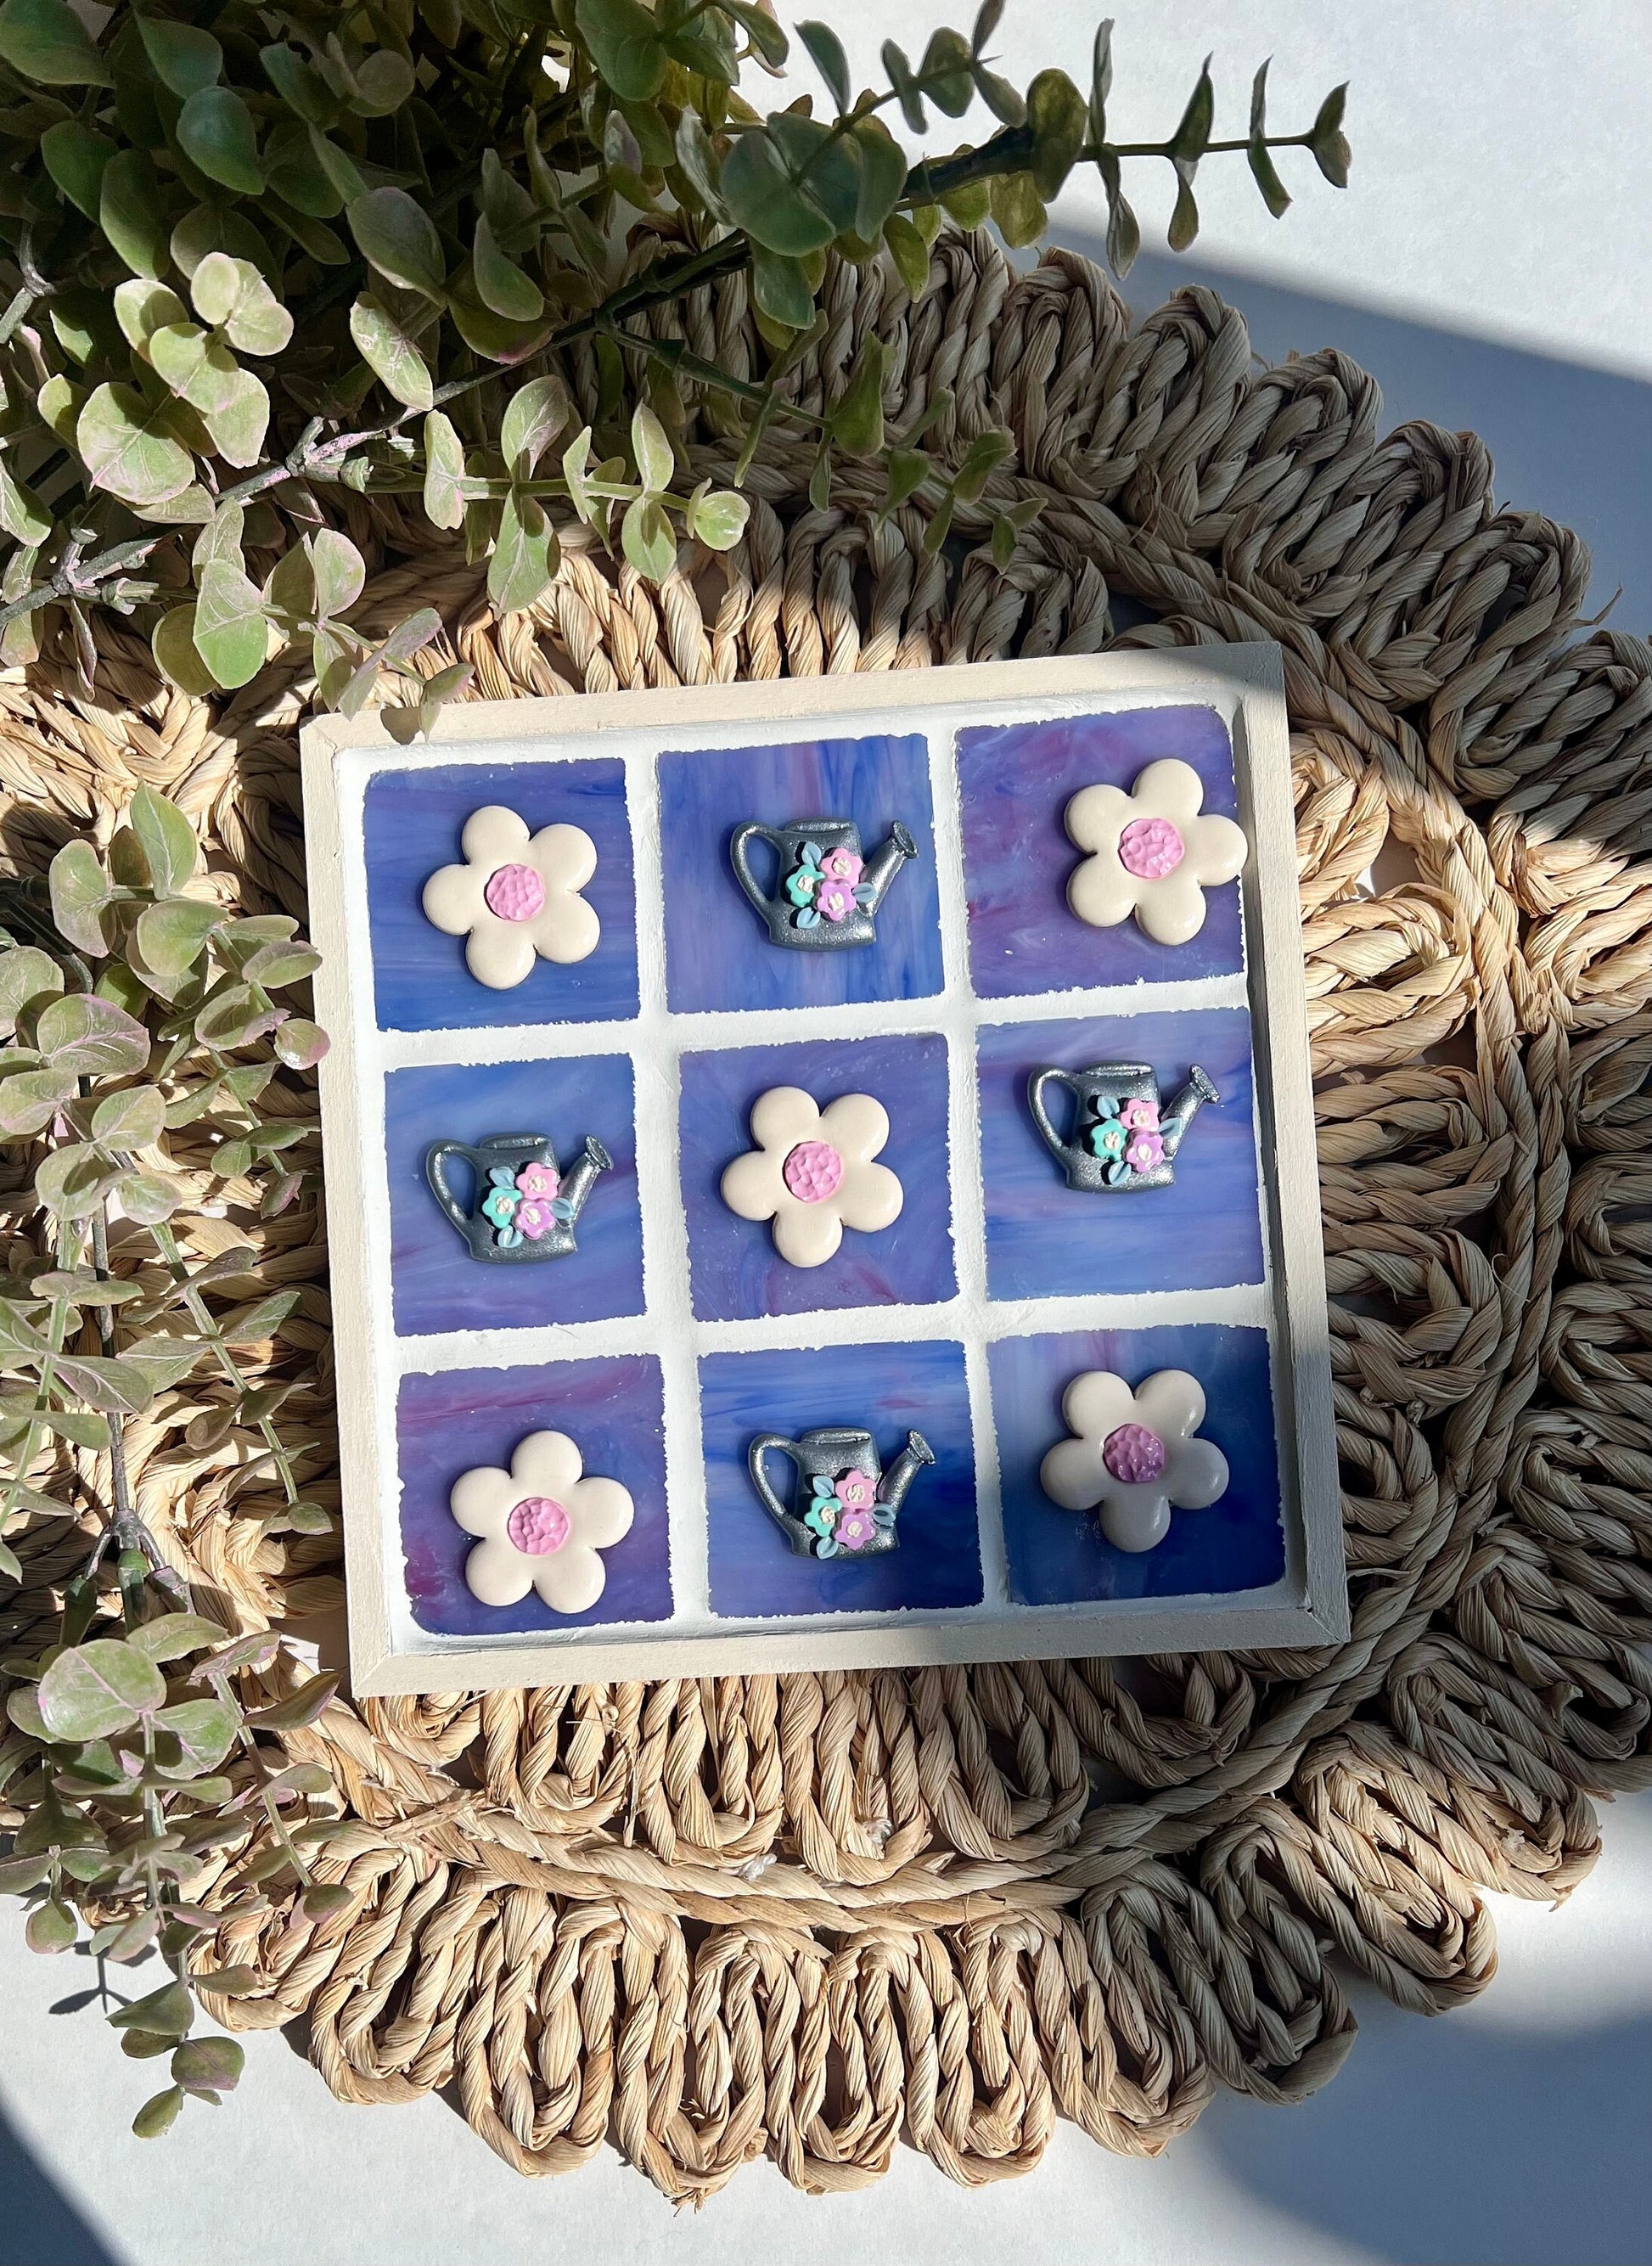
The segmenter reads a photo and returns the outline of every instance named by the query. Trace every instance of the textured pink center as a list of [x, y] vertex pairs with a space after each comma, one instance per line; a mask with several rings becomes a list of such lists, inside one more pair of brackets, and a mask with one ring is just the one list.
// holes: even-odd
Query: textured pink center
[[507, 1531], [511, 1542], [523, 1553], [535, 1556], [552, 1553], [566, 1545], [570, 1531], [570, 1518], [565, 1508], [553, 1499], [535, 1496], [518, 1501], [509, 1514]]
[[822, 1141], [812, 1140], [797, 1144], [787, 1154], [783, 1164], [783, 1177], [788, 1191], [801, 1202], [811, 1203], [826, 1200], [837, 1191], [844, 1175], [844, 1159], [833, 1146]]
[[1143, 1484], [1161, 1476], [1167, 1460], [1166, 1444], [1157, 1434], [1138, 1423], [1127, 1423], [1114, 1429], [1106, 1438], [1102, 1451], [1104, 1466], [1115, 1479], [1127, 1484]]
[[1122, 830], [1118, 843], [1118, 856], [1126, 871], [1140, 880], [1165, 879], [1181, 861], [1186, 850], [1181, 832], [1173, 822], [1161, 817], [1144, 817], [1130, 821]]
[[543, 879], [534, 868], [518, 862], [501, 866], [491, 876], [485, 888], [485, 900], [489, 910], [502, 920], [522, 922], [536, 917], [545, 905], [545, 889]]

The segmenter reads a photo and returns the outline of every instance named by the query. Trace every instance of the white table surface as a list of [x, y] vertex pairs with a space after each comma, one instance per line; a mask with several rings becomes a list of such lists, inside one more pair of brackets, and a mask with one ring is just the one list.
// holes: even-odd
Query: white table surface
[[[747, 2167], [700, 2215], [677, 2214], [612, 2154], [565, 2182], [524, 2183], [497, 2161], [444, 2101], [374, 2111], [342, 2109], [283, 2036], [252, 2038], [242, 2093], [221, 2113], [192, 2108], [169, 2140], [146, 2145], [127, 2133], [154, 2068], [123, 2060], [94, 2010], [54, 2012], [91, 1983], [89, 1963], [31, 1957], [11, 1909], [0, 1914], [0, 2265], [448, 2266], [559, 2260], [807, 2266], [815, 2259], [1129, 2262], [1129, 2266], [1639, 2266], [1652, 2260], [1652, 1795], [1604, 1810], [1605, 1856], [1561, 1912], [1495, 1898], [1502, 1970], [1480, 2000], [1436, 2022], [1399, 2014], [1369, 1990], [1353, 1993], [1363, 2032], [1338, 2080], [1303, 2108], [1276, 2111], [1225, 2095], [1157, 2163], [1114, 2159], [1064, 2125], [1033, 2179], [966, 2194], [905, 2148], [878, 2188], [832, 2202], [800, 2197], [767, 2163]], [[1216, 50], [1218, 133], [1242, 130], [1251, 70], [1271, 50], [1274, 121], [1296, 128], [1335, 79], [1349, 77], [1353, 185], [1338, 196], [1299, 155], [1284, 169], [1297, 201], [1281, 224], [1268, 220], [1239, 164], [1206, 169], [1198, 261], [1144, 259], [1129, 295], [1145, 307], [1184, 278], [1211, 281], [1245, 311], [1264, 355], [1337, 344], [1379, 377], [1390, 423], [1414, 415], [1480, 430], [1496, 455], [1499, 495], [1575, 525], [1595, 547], [1597, 606], [1622, 588], [1613, 622], [1644, 633], [1652, 619], [1652, 264], [1645, 229], [1652, 173], [1643, 93], [1652, 68], [1652, 11], [1642, 0], [1371, 0], [1360, 11], [1308, 0], [1198, 0], [1198, 5], [1121, 12], [1114, 119], [1130, 135], [1168, 132], [1207, 48]], [[1012, 77], [1055, 61], [1085, 80], [1089, 15], [1013, 0], [997, 44]], [[863, 71], [885, 35], [918, 54], [935, 16], [911, 0], [848, 0], [832, 14]], [[1088, 249], [1102, 212], [1091, 177], [1063, 199], [1060, 234]], [[1143, 193], [1137, 209], [1162, 225], [1166, 200]]]

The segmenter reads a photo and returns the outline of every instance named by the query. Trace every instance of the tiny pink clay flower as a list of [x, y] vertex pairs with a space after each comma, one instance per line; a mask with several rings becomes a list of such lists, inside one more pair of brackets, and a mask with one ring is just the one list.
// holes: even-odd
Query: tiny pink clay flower
[[829, 851], [822, 861], [822, 872], [828, 879], [844, 882], [852, 889], [860, 881], [862, 871], [862, 859], [857, 854], [842, 845]]
[[1135, 1171], [1144, 1172], [1154, 1169], [1164, 1160], [1164, 1146], [1162, 1139], [1156, 1132], [1137, 1132], [1125, 1151], [1126, 1160]]
[[874, 1489], [870, 1475], [856, 1468], [845, 1473], [836, 1481], [834, 1492], [846, 1511], [869, 1510], [874, 1502]]
[[847, 881], [834, 878], [823, 880], [815, 894], [815, 905], [822, 917], [835, 924], [843, 922], [855, 910], [855, 902], [852, 886]]
[[841, 1550], [857, 1551], [866, 1546], [875, 1532], [875, 1523], [869, 1509], [846, 1509], [838, 1518], [835, 1530], [835, 1538]]
[[1157, 1131], [1159, 1125], [1159, 1109], [1157, 1102], [1144, 1098], [1133, 1098], [1123, 1102], [1121, 1113], [1124, 1124], [1132, 1129]]
[[553, 1169], [536, 1160], [523, 1166], [515, 1176], [516, 1188], [523, 1196], [549, 1202], [556, 1197], [559, 1189], [559, 1176]]
[[522, 1202], [516, 1212], [514, 1224], [527, 1239], [537, 1241], [550, 1232], [556, 1223], [549, 1199], [530, 1197]]

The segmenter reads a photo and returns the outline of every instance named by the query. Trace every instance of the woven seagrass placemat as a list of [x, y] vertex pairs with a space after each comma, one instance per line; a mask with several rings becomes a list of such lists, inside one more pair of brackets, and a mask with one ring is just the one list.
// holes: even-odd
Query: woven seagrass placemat
[[[749, 537], [727, 559], [684, 556], [657, 592], [576, 538], [536, 614], [493, 620], [476, 571], [392, 506], [346, 496], [340, 515], [377, 574], [362, 617], [435, 602], [488, 698], [1264, 637], [1286, 652], [1353, 1632], [1336, 1649], [543, 1689], [333, 1706], [290, 1749], [327, 1765], [347, 1820], [319, 1866], [351, 1901], [317, 1923], [253, 1885], [262, 1836], [230, 1842], [195, 1893], [223, 1917], [201, 1963], [256, 1968], [256, 1994], [208, 2004], [235, 2027], [308, 2021], [315, 2063], [343, 2100], [396, 2102], [452, 2084], [481, 2137], [524, 2173], [569, 2169], [611, 2138], [669, 2196], [701, 2199], [759, 2153], [817, 2191], [874, 2180], [903, 2136], [969, 2184], [1030, 2168], [1063, 2114], [1114, 2148], [1151, 2154], [1194, 2121], [1217, 2082], [1289, 2102], [1332, 2076], [1354, 2037], [1336, 1973], [1357, 1970], [1407, 2008], [1441, 2010], [1482, 1988], [1495, 1961], [1482, 1889], [1563, 1898], [1599, 1846], [1591, 1800], [1652, 1776], [1652, 875], [1648, 846], [1652, 650], [1632, 636], [1577, 633], [1589, 564], [1578, 538], [1533, 512], [1496, 507], [1483, 443], [1417, 423], [1383, 435], [1375, 382], [1334, 350], [1261, 369], [1239, 316], [1206, 289], [1184, 290], [1137, 325], [1096, 268], [1060, 252], [1018, 280], [987, 238], [947, 238], [917, 305], [881, 267], [833, 276], [828, 328], [799, 378], [813, 406], [833, 397], [868, 328], [887, 341], [890, 409], [955, 397], [935, 437], [954, 454], [990, 423], [1012, 429], [1020, 461], [958, 524], [978, 545], [995, 503], [1045, 501], [1009, 572], [926, 558], [916, 511], [876, 524], [881, 478], [849, 468], [824, 511], [807, 505], [809, 454], [773, 447], [754, 469]], [[216, 708], [159, 687], [142, 642], [102, 622], [96, 697], [51, 661], [0, 679], [0, 842], [11, 864], [38, 868], [70, 832], [107, 830], [141, 781], [164, 788], [197, 820], [227, 903], [304, 916], [296, 735], [311, 689], [285, 662]], [[335, 1609], [342, 1593], [338, 1538], [265, 1533], [237, 1436], [199, 1454], [183, 1438], [212, 1389], [192, 1382], [134, 1424], [127, 1449], [141, 1507], [204, 1610], [238, 1631]], [[179, 1227], [196, 1254], [252, 1242], [264, 1287], [301, 1286], [302, 1304], [253, 1362], [307, 1439], [305, 1494], [337, 1502], [323, 1216], [315, 1197], [262, 1224], [201, 1170]], [[738, 373], [756, 357], [738, 277], [658, 321]], [[48, 1521], [22, 1534], [26, 1620], [44, 1630], [85, 1538]], [[28, 1159], [4, 1164], [8, 1227], [27, 1232]], [[703, 406], [690, 433], [707, 469], [729, 448]], [[1152, 619], [1115, 640], [1108, 603], [1122, 595]], [[595, 367], [574, 356], [568, 377], [594, 403]]]

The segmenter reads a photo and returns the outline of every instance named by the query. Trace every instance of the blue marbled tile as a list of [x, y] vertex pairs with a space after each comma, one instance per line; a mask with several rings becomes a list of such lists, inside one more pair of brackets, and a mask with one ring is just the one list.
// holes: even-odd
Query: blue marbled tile
[[[637, 1186], [632, 1063], [623, 1055], [488, 1064], [455, 1064], [393, 1071], [385, 1080], [386, 1155], [391, 1205], [392, 1308], [395, 1327], [404, 1336], [473, 1328], [523, 1327], [593, 1320], [644, 1312], [641, 1232]], [[513, 1131], [549, 1136], [565, 1174], [576, 1164], [588, 1135], [597, 1137], [614, 1162], [593, 1184], [575, 1230], [575, 1252], [535, 1263], [493, 1264], [478, 1261], [442, 1211], [427, 1181], [423, 1161], [431, 1144], [446, 1139], [471, 1143]], [[462, 1202], [471, 1184], [469, 1168], [457, 1159], [450, 1162], [449, 1182]]]
[[[1263, 1280], [1263, 1256], [1254, 1132], [1250, 1018], [1237, 1008], [982, 1026], [977, 1037], [990, 1296], [1002, 1300], [1089, 1293], [1122, 1294], [1255, 1283]], [[1209, 1074], [1222, 1100], [1201, 1109], [1188, 1129], [1170, 1186], [1132, 1192], [1074, 1191], [1036, 1129], [1027, 1101], [1028, 1076], [1044, 1065], [1074, 1070], [1108, 1061], [1144, 1062], [1155, 1069], [1167, 1105], [1195, 1062]], [[1066, 1132], [1075, 1107], [1070, 1096], [1052, 1085], [1046, 1100], [1058, 1131]]]
[[1093, 928], [1070, 912], [1065, 895], [1069, 876], [1083, 855], [1067, 837], [1063, 817], [1070, 798], [1085, 786], [1106, 781], [1129, 790], [1138, 772], [1157, 758], [1175, 757], [1191, 765], [1204, 782], [1203, 810], [1238, 818], [1232, 749], [1225, 725], [1211, 708], [1191, 706], [1159, 708], [1058, 721], [966, 729], [958, 735], [958, 753], [974, 988], [984, 998], [1069, 989], [1193, 979], [1243, 970], [1238, 882], [1207, 890], [1207, 917], [1199, 935], [1179, 947], [1153, 943], [1131, 917], [1110, 929]]
[[[479, 764], [376, 773], [364, 800], [365, 848], [376, 1018], [379, 1028], [411, 1031], [624, 1019], [637, 1014], [638, 993], [632, 847], [621, 762], [604, 760]], [[511, 808], [534, 833], [552, 823], [578, 824], [595, 842], [599, 862], [583, 893], [602, 924], [599, 944], [588, 959], [563, 967], [538, 960], [522, 983], [505, 990], [493, 990], [472, 977], [464, 962], [464, 939], [438, 931], [424, 916], [420, 900], [425, 883], [442, 866], [459, 861], [461, 832], [472, 812], [489, 804]]]
[[[1267, 1334], [1260, 1328], [1193, 1325], [1154, 1329], [1006, 1338], [989, 1347], [989, 1363], [1012, 1596], [1019, 1604], [1042, 1606], [1080, 1601], [1231, 1593], [1266, 1587], [1283, 1576], [1285, 1557]], [[1083, 1371], [1112, 1370], [1135, 1387], [1155, 1371], [1182, 1368], [1199, 1378], [1208, 1398], [1202, 1433], [1228, 1458], [1231, 1485], [1217, 1503], [1200, 1510], [1173, 1510], [1170, 1531], [1155, 1548], [1139, 1554], [1120, 1551], [1103, 1538], [1094, 1514], [1061, 1509], [1042, 1493], [1038, 1473], [1047, 1450], [1068, 1436], [1060, 1408], [1068, 1383]]]
[[[837, 1005], [935, 995], [943, 983], [927, 742], [922, 735], [872, 735], [858, 739], [662, 755], [659, 760], [669, 1005], [680, 1012]], [[868, 859], [898, 821], [913, 835], [919, 853], [896, 874], [876, 915], [876, 942], [865, 947], [810, 952], [775, 946], [735, 879], [727, 848], [735, 827], [751, 819], [776, 828], [815, 817], [837, 817], [856, 822]], [[751, 857], [761, 881], [776, 861], [766, 845], [757, 844]]]
[[[955, 1295], [947, 1143], [947, 1071], [946, 1041], [934, 1034], [887, 1039], [825, 1042], [684, 1053], [681, 1065], [680, 1133], [681, 1189], [688, 1228], [693, 1308], [701, 1319], [743, 1319], [865, 1305], [935, 1303]], [[847, 1228], [835, 1256], [816, 1268], [794, 1268], [775, 1252], [770, 1225], [739, 1218], [722, 1202], [719, 1182], [726, 1165], [752, 1147], [748, 1122], [752, 1103], [768, 1088], [786, 1085], [804, 1088], [822, 1109], [842, 1094], [865, 1092], [884, 1104], [891, 1135], [878, 1160], [895, 1171], [903, 1185], [903, 1210], [891, 1227], [867, 1234]]]
[[[666, 1620], [672, 1612], [666, 1502], [662, 1378], [658, 1362], [638, 1355], [505, 1370], [478, 1370], [406, 1377], [400, 1385], [397, 1416], [398, 1451], [402, 1484], [400, 1525], [406, 1584], [415, 1621], [428, 1632], [460, 1637]], [[462, 1473], [478, 1465], [507, 1467], [521, 1438], [537, 1429], [564, 1430], [581, 1451], [585, 1475], [613, 1478], [630, 1490], [636, 1509], [632, 1530], [603, 1554], [608, 1578], [602, 1596], [586, 1613], [567, 1616], [552, 1612], [532, 1590], [514, 1607], [489, 1608], [473, 1597], [464, 1580], [464, 1563], [476, 1539], [457, 1527], [448, 1504], [452, 1487]]]
[[[707, 1490], [711, 1594], [713, 1612], [730, 1619], [971, 1606], [983, 1596], [971, 1430], [962, 1346], [936, 1341], [711, 1356], [699, 1361], [701, 1409]], [[751, 1488], [747, 1448], [755, 1435], [775, 1430], [793, 1437], [810, 1429], [853, 1425], [872, 1432], [885, 1471], [897, 1460], [910, 1429], [920, 1430], [935, 1453], [936, 1463], [916, 1474], [899, 1514], [897, 1549], [864, 1561], [844, 1554], [828, 1561], [794, 1555]], [[771, 1482], [787, 1502], [794, 1467], [777, 1452], [769, 1460]]]

